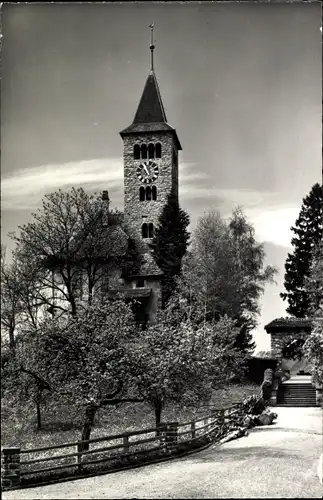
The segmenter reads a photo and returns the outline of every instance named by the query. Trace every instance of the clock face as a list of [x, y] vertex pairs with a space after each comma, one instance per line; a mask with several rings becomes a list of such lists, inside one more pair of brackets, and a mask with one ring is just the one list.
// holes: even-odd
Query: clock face
[[137, 175], [140, 181], [145, 183], [149, 183], [153, 182], [157, 179], [159, 172], [159, 170], [158, 165], [151, 160], [146, 160], [148, 161], [142, 161], [140, 165], [138, 166], [137, 171]]

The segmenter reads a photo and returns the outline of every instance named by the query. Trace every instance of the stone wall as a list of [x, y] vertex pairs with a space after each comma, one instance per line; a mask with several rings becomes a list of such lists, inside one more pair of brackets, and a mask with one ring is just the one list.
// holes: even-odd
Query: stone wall
[[[156, 132], [154, 133], [148, 133], [136, 134], [124, 137], [124, 209], [125, 217], [129, 224], [135, 229], [137, 234], [141, 236], [141, 227], [144, 222], [148, 223], [152, 223], [157, 227], [159, 217], [171, 191], [178, 195], [178, 183], [177, 152], [176, 145], [172, 132]], [[162, 150], [161, 158], [153, 160], [159, 166], [159, 175], [155, 182], [151, 184], [157, 187], [157, 200], [147, 201], [140, 201], [139, 194], [139, 190], [141, 186], [147, 186], [138, 179], [137, 172], [137, 168], [140, 164], [142, 160], [135, 160], [133, 149], [135, 144], [150, 143], [154, 143], [161, 142]]]
[[292, 331], [288, 332], [284, 331], [273, 332], [269, 335], [271, 335], [271, 351], [273, 356], [278, 359], [282, 360], [282, 348], [284, 344], [285, 341], [292, 337], [292, 338], [296, 339], [310, 335], [308, 334], [310, 333], [300, 330], [302, 331]]

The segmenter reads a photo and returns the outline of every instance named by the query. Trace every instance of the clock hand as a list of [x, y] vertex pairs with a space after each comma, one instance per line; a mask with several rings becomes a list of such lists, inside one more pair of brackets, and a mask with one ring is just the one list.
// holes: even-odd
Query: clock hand
[[147, 174], [148, 176], [149, 174], [149, 173], [146, 165], [144, 163], [144, 168]]

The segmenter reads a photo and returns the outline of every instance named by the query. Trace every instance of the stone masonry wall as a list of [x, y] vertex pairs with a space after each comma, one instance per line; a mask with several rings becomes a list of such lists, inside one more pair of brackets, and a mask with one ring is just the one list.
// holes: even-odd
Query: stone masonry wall
[[282, 348], [285, 341], [289, 338], [295, 338], [295, 339], [309, 335], [308, 333], [304, 331], [299, 331], [295, 332], [293, 331], [289, 332], [285, 332], [281, 331], [283, 332], [275, 332], [270, 334], [271, 336], [271, 350], [274, 357], [276, 357], [281, 360], [282, 358]]
[[[173, 161], [173, 151], [176, 147], [173, 136], [171, 132], [157, 132], [153, 133], [145, 133], [127, 136], [124, 137], [124, 211], [126, 219], [136, 232], [141, 238], [141, 227], [144, 222], [149, 223], [153, 223], [156, 227], [158, 224], [158, 220], [163, 208], [167, 201], [168, 194], [173, 190], [177, 195], [178, 191], [178, 171], [177, 166]], [[159, 175], [156, 181], [150, 185], [155, 185], [157, 188], [157, 201], [140, 201], [139, 194], [139, 190], [141, 186], [146, 186], [149, 184], [143, 184], [137, 177], [137, 168], [142, 160], [134, 160], [134, 156], [133, 152], [134, 144], [148, 143], [150, 142], [154, 143], [161, 142], [162, 150], [161, 158], [153, 160], [159, 166]]]

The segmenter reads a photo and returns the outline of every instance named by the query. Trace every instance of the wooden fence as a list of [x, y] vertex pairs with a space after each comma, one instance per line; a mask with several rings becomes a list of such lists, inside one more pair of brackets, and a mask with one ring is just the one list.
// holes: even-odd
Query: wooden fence
[[155, 458], [154, 453], [161, 456], [158, 452], [166, 453], [178, 451], [182, 444], [188, 444], [212, 434], [216, 436], [219, 429], [223, 429], [225, 422], [233, 419], [240, 413], [241, 403], [221, 410], [213, 410], [209, 416], [182, 423], [173, 422], [161, 423], [158, 427], [95, 438], [87, 441], [80, 441], [45, 447], [22, 450], [18, 448], [2, 448], [2, 489], [8, 489], [18, 487], [26, 482], [26, 476], [32, 476], [33, 485], [39, 483], [43, 480], [54, 479], [63, 471], [67, 471], [68, 476], [84, 474], [94, 472], [99, 464], [110, 462], [110, 466], [121, 466], [120, 461], [131, 463], [131, 458], [146, 454], [146, 458], [151, 454]]

